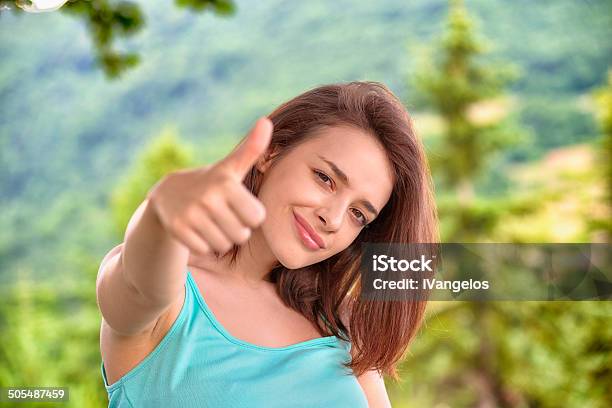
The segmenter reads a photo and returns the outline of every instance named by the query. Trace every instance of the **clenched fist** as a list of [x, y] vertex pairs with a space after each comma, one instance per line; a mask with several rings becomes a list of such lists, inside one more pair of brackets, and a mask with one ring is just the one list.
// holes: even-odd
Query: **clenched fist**
[[234, 244], [242, 244], [247, 241], [251, 234], [251, 230], [259, 226], [265, 218], [265, 207], [244, 185], [242, 181], [252, 167], [265, 152], [270, 142], [273, 128], [272, 122], [266, 117], [262, 117], [255, 124], [245, 139], [227, 156], [213, 165], [208, 165], [192, 169], [175, 171], [167, 175], [151, 189], [148, 196], [153, 208], [165, 230], [192, 252], [202, 254], [214, 251], [223, 254], [230, 250]]

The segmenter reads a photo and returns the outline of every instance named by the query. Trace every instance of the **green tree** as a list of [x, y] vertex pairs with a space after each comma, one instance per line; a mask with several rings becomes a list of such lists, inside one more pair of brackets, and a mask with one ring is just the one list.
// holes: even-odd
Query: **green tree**
[[518, 71], [516, 67], [508, 64], [485, 64], [478, 60], [487, 48], [486, 42], [475, 34], [474, 22], [460, 0], [453, 0], [451, 4], [445, 33], [437, 49], [438, 53], [417, 75], [416, 82], [430, 106], [441, 115], [446, 126], [440, 145], [435, 154], [430, 159], [434, 168], [449, 186], [458, 190], [461, 199], [470, 200], [474, 197], [473, 179], [482, 172], [491, 156], [518, 142], [524, 136], [515, 123], [502, 117], [482, 120], [475, 119], [469, 114], [479, 108], [478, 103], [490, 101], [501, 95], [510, 80], [516, 78]]
[[503, 199], [476, 197], [474, 185], [475, 179], [485, 171], [490, 161], [506, 149], [527, 140], [528, 134], [506, 110], [503, 102], [505, 86], [519, 75], [519, 68], [507, 63], [484, 62], [482, 58], [490, 45], [476, 33], [475, 22], [461, 0], [452, 0], [443, 36], [433, 49], [435, 53], [423, 59], [422, 65], [412, 80], [419, 93], [419, 99], [434, 110], [442, 119], [444, 128], [429, 157], [435, 179], [442, 187], [438, 203], [442, 226], [441, 230], [443, 238], [448, 241], [479, 241], [492, 231], [502, 215], [527, 213], [535, 206], [535, 200], [530, 197]]
[[608, 214], [601, 217], [594, 217], [591, 221], [591, 228], [596, 229], [602, 229], [607, 232], [607, 237], [606, 241], [608, 242], [612, 236], [612, 220], [610, 219], [609, 206], [612, 205], [612, 159], [611, 155], [612, 149], [612, 68], [608, 72], [607, 84], [598, 89], [594, 93], [598, 109], [598, 118], [603, 135], [600, 143], [601, 147], [599, 151], [599, 161], [602, 168], [606, 182], [606, 199], [608, 207]]
[[128, 174], [120, 183], [112, 193], [111, 198], [111, 206], [117, 235], [122, 238], [130, 218], [138, 206], [144, 199], [150, 188], [165, 175], [172, 171], [191, 166], [193, 153], [191, 147], [181, 144], [175, 130], [168, 128], [160, 133], [157, 137], [153, 139], [143, 152], [140, 158], [136, 160]]
[[429, 158], [435, 178], [447, 194], [440, 194], [438, 203], [442, 226], [442, 237], [449, 241], [477, 241], [486, 238], [487, 233], [491, 232], [504, 214], [525, 214], [533, 209], [535, 201], [533, 197], [476, 198], [474, 180], [487, 169], [491, 160], [499, 157], [501, 152], [528, 139], [528, 134], [507, 111], [505, 87], [518, 76], [518, 68], [508, 63], [484, 62], [483, 58], [490, 45], [476, 33], [474, 21], [461, 0], [452, 0], [450, 6], [445, 33], [433, 49], [434, 53], [422, 61], [422, 66], [413, 78], [421, 100], [443, 118], [444, 129], [433, 148]]
[[[609, 344], [611, 333], [604, 322], [610, 311], [610, 303], [588, 302], [435, 302], [430, 305], [424, 329], [401, 368], [407, 378], [407, 386], [391, 389], [400, 407], [442, 405], [464, 407], [555, 407], [560, 406], [583, 407], [602, 407], [610, 405], [606, 390], [609, 385], [610, 348], [601, 343]], [[443, 39], [435, 49], [439, 53], [416, 75], [416, 82], [422, 93], [421, 97], [439, 114], [445, 125], [437, 144], [430, 149], [430, 159], [434, 173], [448, 193], [439, 195], [439, 210], [442, 223], [442, 239], [448, 242], [488, 241], [496, 226], [505, 216], [531, 212], [536, 209], [538, 197], [478, 197], [474, 188], [474, 180], [487, 170], [489, 161], [519, 140], [525, 140], [525, 133], [510, 119], [498, 117], [483, 121], [473, 111], [492, 98], [503, 96], [503, 89], [512, 71], [508, 66], [484, 64], [477, 59], [484, 49], [483, 41], [477, 38], [472, 19], [462, 1], [452, 0]], [[409, 395], [412, 402], [400, 403], [402, 394]]]
[[[115, 49], [114, 42], [117, 37], [128, 37], [138, 32], [144, 27], [145, 19], [139, 7], [135, 2], [127, 1], [95, 0], [70, 0], [59, 11], [84, 21], [89, 30], [93, 42], [95, 61], [101, 67], [108, 78], [117, 78], [126, 70], [137, 65], [140, 57], [134, 52], [120, 52]], [[187, 8], [195, 12], [210, 11], [222, 16], [232, 15], [236, 9], [232, 0], [175, 0], [175, 4], [179, 7]], [[32, 2], [24, 0], [0, 0], [0, 16], [4, 9], [9, 9], [16, 13], [21, 14], [22, 10], [19, 5]]]

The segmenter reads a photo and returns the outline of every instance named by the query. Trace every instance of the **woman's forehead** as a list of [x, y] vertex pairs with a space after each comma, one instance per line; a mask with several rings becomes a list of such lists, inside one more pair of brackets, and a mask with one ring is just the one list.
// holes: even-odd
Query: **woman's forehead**
[[384, 150], [376, 138], [376, 137], [361, 129], [346, 125], [339, 125], [331, 127], [327, 126], [314, 132], [301, 144], [305, 151], [311, 152], [316, 150], [320, 151], [322, 150], [333, 153], [339, 156], [348, 156], [353, 155], [362, 151], [363, 154], [384, 153]]

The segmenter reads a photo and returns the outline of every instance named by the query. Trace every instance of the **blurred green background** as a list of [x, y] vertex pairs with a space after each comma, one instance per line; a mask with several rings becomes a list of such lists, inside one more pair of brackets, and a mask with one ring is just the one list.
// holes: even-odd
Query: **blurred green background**
[[[122, 240], [126, 222], [149, 188], [165, 173], [177, 168], [213, 162], [229, 151], [259, 116], [270, 113], [277, 105], [319, 84], [353, 80], [383, 81], [405, 103], [425, 144], [434, 176], [444, 242], [610, 242], [612, 103], [612, 2], [608, 1], [402, 1], [278, 1], [153, 0], [139, 2], [96, 0], [69, 1], [59, 12], [36, 14], [22, 13], [12, 1], [0, 0], [0, 386], [69, 386], [71, 407], [96, 407], [108, 404], [100, 373], [99, 335], [100, 317], [95, 300], [96, 271], [105, 253]], [[612, 407], [612, 303], [584, 302], [437, 302], [429, 305], [426, 322], [401, 366], [402, 382], [386, 381], [393, 407]]]

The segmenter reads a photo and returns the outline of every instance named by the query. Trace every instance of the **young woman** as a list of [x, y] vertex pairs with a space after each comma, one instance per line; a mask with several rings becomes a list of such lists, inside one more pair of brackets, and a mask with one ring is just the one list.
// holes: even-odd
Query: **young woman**
[[420, 326], [425, 307], [425, 301], [383, 302], [360, 298], [359, 266], [363, 242], [438, 242], [437, 219], [426, 158], [407, 111], [386, 86], [375, 82], [352, 82], [318, 87], [299, 95], [259, 121], [233, 152], [216, 164], [172, 173], [156, 184], [130, 220], [123, 243], [112, 249], [103, 259], [97, 281], [97, 299], [103, 318], [101, 329], [102, 376], [109, 395], [109, 406], [169, 407], [390, 407], [382, 374], [397, 378], [396, 366]]

